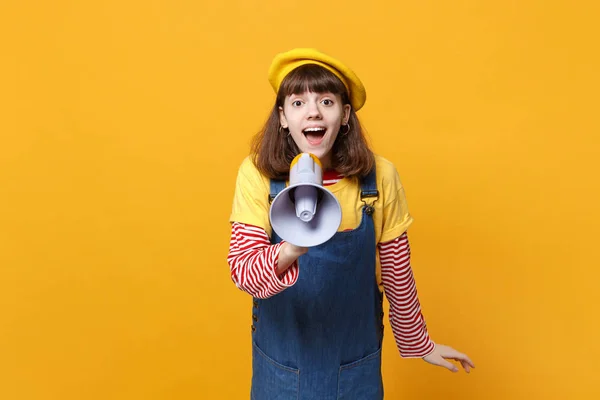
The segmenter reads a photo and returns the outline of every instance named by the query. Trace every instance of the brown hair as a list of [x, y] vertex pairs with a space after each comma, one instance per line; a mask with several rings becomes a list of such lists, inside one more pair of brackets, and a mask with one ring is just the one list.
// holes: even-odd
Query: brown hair
[[[348, 93], [346, 88], [339, 78], [326, 69], [315, 64], [306, 64], [295, 69], [286, 76], [280, 85], [275, 104], [262, 130], [254, 136], [251, 146], [251, 152], [253, 161], [258, 170], [264, 175], [273, 179], [285, 179], [289, 172], [290, 164], [295, 156], [301, 152], [286, 129], [280, 128], [279, 107], [283, 107], [285, 98], [292, 94], [300, 94], [306, 91], [319, 93], [330, 92], [341, 96], [343, 104], [350, 104]], [[332, 149], [332, 167], [339, 173], [347, 177], [358, 177], [367, 175], [375, 165], [374, 156], [368, 145], [358, 118], [355, 111], [351, 108], [349, 122], [350, 127], [347, 133], [339, 133]]]

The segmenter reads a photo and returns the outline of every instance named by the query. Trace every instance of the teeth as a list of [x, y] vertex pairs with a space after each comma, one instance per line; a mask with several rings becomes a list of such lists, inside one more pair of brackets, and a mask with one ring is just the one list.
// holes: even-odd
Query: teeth
[[323, 131], [326, 129], [324, 128], [308, 128], [303, 131], [305, 132], [318, 132]]

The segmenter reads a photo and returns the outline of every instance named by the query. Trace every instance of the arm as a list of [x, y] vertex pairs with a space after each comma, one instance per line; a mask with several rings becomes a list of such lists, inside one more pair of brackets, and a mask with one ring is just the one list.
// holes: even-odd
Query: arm
[[448, 360], [454, 360], [459, 362], [467, 373], [475, 366], [468, 356], [448, 346], [434, 343], [429, 337], [421, 311], [414, 279], [410, 263], [410, 248], [406, 232], [399, 237], [391, 241], [379, 244], [379, 248], [382, 272], [382, 276], [385, 292], [390, 304], [390, 321], [399, 351], [402, 357], [411, 358], [421, 357], [428, 363], [446, 368], [453, 372], [458, 372], [458, 368]]
[[378, 245], [381, 265], [381, 273], [385, 293], [390, 305], [389, 319], [398, 349], [402, 357], [408, 358], [423, 357], [431, 353], [435, 349], [435, 344], [429, 337], [421, 310], [410, 261], [410, 249], [407, 234], [403, 233], [402, 235], [393, 240]]
[[307, 249], [297, 247], [285, 242], [272, 245], [265, 231], [261, 228], [246, 224], [234, 222], [232, 226], [228, 259], [232, 279], [238, 288], [258, 298], [268, 298], [293, 285], [297, 280], [299, 271], [296, 259], [304, 253]]

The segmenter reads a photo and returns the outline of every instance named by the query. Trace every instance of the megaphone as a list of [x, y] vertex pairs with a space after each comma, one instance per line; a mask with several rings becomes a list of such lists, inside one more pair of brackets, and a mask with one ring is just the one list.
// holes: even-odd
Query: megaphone
[[322, 167], [318, 158], [311, 153], [302, 153], [295, 157], [290, 166], [289, 186], [276, 195], [271, 205], [269, 215], [272, 228], [281, 239], [300, 247], [310, 247], [319, 245], [329, 240], [337, 231], [340, 225], [342, 216], [340, 204], [333, 194], [322, 185]]

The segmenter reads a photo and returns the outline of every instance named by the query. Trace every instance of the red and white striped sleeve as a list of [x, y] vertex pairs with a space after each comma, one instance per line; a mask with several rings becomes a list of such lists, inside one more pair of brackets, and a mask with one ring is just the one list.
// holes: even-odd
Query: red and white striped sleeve
[[268, 298], [295, 284], [298, 278], [299, 270], [297, 260], [280, 276], [275, 275], [280, 249], [283, 242], [274, 245], [270, 243], [268, 236], [264, 229], [251, 225], [234, 222], [232, 226], [228, 258], [232, 280], [238, 288], [257, 298]]
[[381, 273], [385, 293], [390, 305], [389, 317], [391, 326], [400, 355], [405, 358], [423, 357], [431, 353], [435, 347], [435, 343], [430, 339], [422, 313], [410, 261], [410, 249], [407, 234], [405, 233], [395, 239], [378, 245], [381, 265]]

